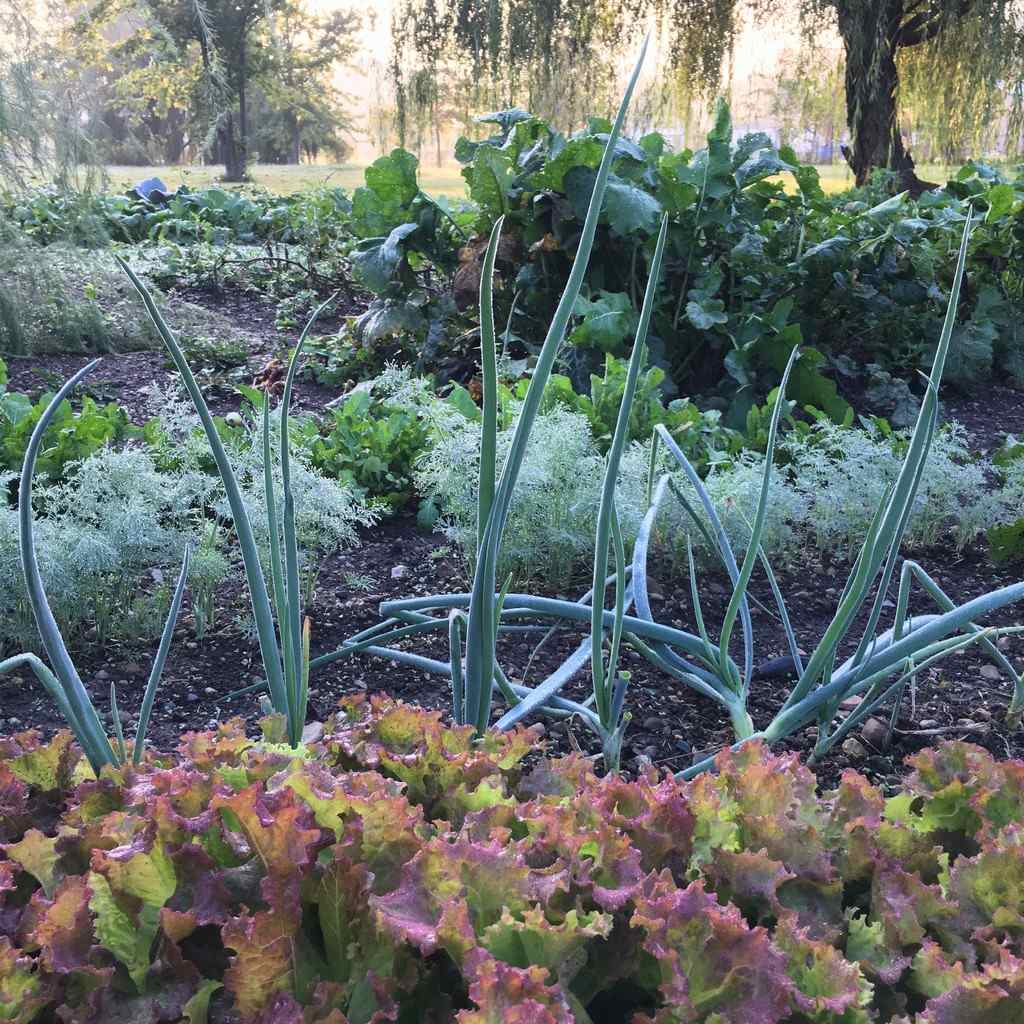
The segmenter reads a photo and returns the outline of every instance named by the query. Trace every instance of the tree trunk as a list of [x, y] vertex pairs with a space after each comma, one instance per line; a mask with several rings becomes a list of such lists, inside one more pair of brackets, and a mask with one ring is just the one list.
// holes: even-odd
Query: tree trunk
[[905, 149], [897, 118], [896, 96], [898, 85], [896, 58], [900, 25], [904, 9], [903, 0], [858, 0], [837, 5], [838, 25], [846, 50], [845, 86], [850, 145], [842, 149], [859, 186], [866, 185], [874, 168], [887, 168], [897, 173], [901, 187], [918, 195], [932, 185], [917, 178], [910, 153]]
[[240, 157], [242, 165], [241, 172], [241, 177], [229, 179], [241, 181], [245, 179], [245, 167], [248, 157], [248, 129], [246, 88], [247, 84], [246, 43], [245, 35], [243, 31], [239, 44], [238, 96], [239, 102], [239, 137]]
[[227, 111], [223, 118], [220, 134], [222, 155], [225, 166], [224, 181], [229, 182], [241, 182], [246, 180], [246, 159], [245, 148], [236, 130], [236, 125], [233, 111]]
[[285, 113], [285, 120], [288, 128], [289, 146], [288, 162], [292, 164], [299, 164], [301, 160], [301, 127], [297, 115], [294, 110], [290, 110]]

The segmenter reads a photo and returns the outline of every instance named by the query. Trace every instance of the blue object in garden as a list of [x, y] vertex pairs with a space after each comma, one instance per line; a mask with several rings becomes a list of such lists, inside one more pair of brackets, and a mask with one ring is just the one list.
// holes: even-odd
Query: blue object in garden
[[157, 177], [151, 177], [144, 180], [134, 187], [134, 191], [141, 197], [149, 201], [156, 202], [165, 202], [169, 195], [167, 187], [163, 181]]

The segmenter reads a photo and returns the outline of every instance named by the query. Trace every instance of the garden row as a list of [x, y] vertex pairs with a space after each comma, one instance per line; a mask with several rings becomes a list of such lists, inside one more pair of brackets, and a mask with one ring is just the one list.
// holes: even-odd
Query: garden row
[[888, 799], [854, 771], [833, 792], [818, 794], [809, 770], [754, 745], [718, 758], [716, 770], [695, 780], [599, 778], [581, 757], [540, 760], [532, 729], [475, 741], [469, 729], [446, 730], [436, 715], [382, 700], [348, 702], [296, 751], [281, 743], [283, 722], [268, 718], [259, 742], [236, 723], [182, 737], [179, 750], [88, 778], [70, 737], [21, 733], [0, 744], [0, 842], [0, 1017], [15, 1024], [51, 1019], [332, 1024], [529, 1021], [533, 1024], [990, 1024], [1014, 1021], [1024, 996], [1024, 762], [997, 763], [977, 747], [952, 742], [913, 758], [903, 791]]

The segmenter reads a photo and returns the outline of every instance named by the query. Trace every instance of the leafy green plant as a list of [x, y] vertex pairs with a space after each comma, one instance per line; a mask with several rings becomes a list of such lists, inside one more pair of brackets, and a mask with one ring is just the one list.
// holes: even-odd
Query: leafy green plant
[[0, 939], [0, 1009], [15, 1024], [41, 1023], [60, 1012], [118, 1020], [130, 1014], [244, 1022], [417, 1020], [594, 1024], [756, 1021], [760, 1024], [972, 1024], [1015, 1020], [1024, 983], [1024, 951], [1018, 922], [1024, 873], [1022, 763], [1002, 762], [970, 744], [949, 743], [913, 756], [899, 790], [888, 795], [851, 770], [833, 791], [818, 792], [814, 775], [791, 756], [773, 757], [759, 743], [718, 757], [716, 770], [688, 783], [650, 773], [633, 780], [599, 777], [580, 756], [525, 761], [543, 743], [532, 729], [476, 738], [469, 728], [445, 729], [438, 714], [381, 699], [347, 700], [303, 750], [281, 748], [281, 720], [264, 720], [262, 739], [246, 735], [238, 720], [182, 737], [176, 752], [149, 753], [135, 768], [107, 768], [101, 781], [79, 781], [85, 767], [66, 732], [45, 743], [32, 731], [0, 740], [0, 778], [4, 783], [2, 906], [11, 934]]
[[[722, 425], [720, 411], [713, 409], [701, 410], [689, 399], [673, 399], [666, 406], [663, 399], [664, 369], [650, 365], [638, 376], [629, 423], [629, 441], [649, 439], [656, 424], [663, 424], [703, 472], [714, 464], [726, 461], [740, 450], [743, 441], [739, 433]], [[628, 362], [608, 353], [605, 358], [603, 376], [591, 375], [589, 394], [576, 392], [569, 377], [552, 374], [545, 396], [546, 403], [558, 402], [586, 416], [598, 445], [604, 450], [609, 446], [626, 386]], [[525, 396], [526, 382], [521, 382], [513, 391], [519, 399]]]
[[1009, 496], [1008, 506], [1009, 514], [1003, 521], [992, 526], [987, 532], [990, 552], [994, 560], [999, 563], [1008, 563], [1024, 561], [1024, 515], [1017, 515], [1024, 507], [1024, 446], [1011, 436], [992, 459], [1003, 479], [1004, 488]]
[[[68, 401], [60, 402], [47, 418], [47, 428], [41, 442], [37, 461], [38, 471], [51, 480], [63, 479], [69, 465], [79, 462], [110, 443], [120, 441], [131, 433], [127, 412], [114, 402], [101, 406], [88, 396], [82, 400], [80, 411], [75, 412]], [[34, 404], [26, 395], [15, 392], [0, 393], [0, 448], [3, 465], [13, 471], [21, 466], [33, 432], [44, 417], [52, 401], [53, 395], [45, 395]]]
[[190, 335], [181, 339], [182, 350], [188, 360], [202, 369], [209, 369], [223, 371], [245, 366], [249, 356], [248, 348], [238, 339], [224, 339], [203, 335]]
[[319, 188], [283, 197], [253, 190], [246, 194], [212, 185], [194, 192], [184, 185], [168, 196], [154, 193], [147, 198], [132, 190], [123, 194], [73, 193], [51, 188], [39, 188], [3, 198], [3, 211], [26, 235], [43, 245], [64, 241], [78, 245], [99, 246], [111, 241], [138, 242], [150, 239], [223, 243], [228, 241], [251, 242], [262, 240], [321, 246], [349, 236], [348, 223], [352, 203], [341, 188]]
[[311, 449], [312, 464], [329, 476], [354, 485], [363, 493], [383, 500], [390, 510], [399, 510], [409, 501], [413, 492], [412, 472], [414, 463], [426, 446], [428, 429], [415, 410], [379, 399], [373, 392], [372, 381], [358, 386], [330, 410], [330, 418]]

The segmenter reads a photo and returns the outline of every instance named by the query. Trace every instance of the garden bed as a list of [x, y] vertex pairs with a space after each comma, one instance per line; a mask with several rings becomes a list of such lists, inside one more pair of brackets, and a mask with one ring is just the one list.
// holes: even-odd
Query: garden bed
[[[850, 764], [877, 780], [897, 784], [904, 756], [943, 738], [967, 738], [1000, 757], [1024, 757], [1024, 732], [1007, 730], [1002, 722], [1009, 697], [1009, 679], [997, 676], [974, 647], [922, 675], [912, 696], [907, 692], [893, 733], [877, 727], [834, 750], [816, 770], [822, 785], [833, 785]], [[378, 607], [383, 600], [468, 589], [465, 565], [444, 538], [421, 531], [408, 513], [365, 531], [356, 549], [324, 560], [319, 567], [315, 600], [310, 607], [313, 655], [333, 650], [352, 634], [379, 622]], [[257, 679], [261, 660], [255, 638], [242, 627], [250, 615], [246, 594], [233, 582], [219, 594], [220, 618], [202, 643], [195, 638], [187, 596], [149, 731], [157, 747], [172, 748], [183, 729], [205, 727], [238, 713], [254, 724], [260, 712], [254, 695], [228, 696]], [[731, 727], [726, 713], [627, 651], [623, 665], [632, 672], [628, 703], [632, 715], [622, 759], [626, 769], [634, 772], [649, 762], [664, 770], [680, 770], [731, 741]], [[447, 680], [359, 654], [312, 674], [310, 715], [322, 719], [332, 712], [342, 695], [384, 693], [428, 708], [451, 709]], [[830, 621], [848, 565], [823, 565], [812, 552], [806, 562], [778, 573], [803, 650], [810, 651]], [[83, 651], [75, 657], [96, 704], [105, 707], [111, 680], [116, 681], [126, 732], [139, 706], [156, 646], [110, 644], [101, 652]], [[966, 425], [974, 450], [987, 452], [997, 448], [1007, 434], [1024, 434], [1024, 392], [994, 384], [981, 396], [943, 395], [943, 415]], [[191, 290], [187, 298], [229, 316], [247, 335], [250, 354], [243, 373], [255, 376], [296, 338], [273, 327], [273, 307], [258, 296], [229, 289], [222, 293]], [[85, 383], [103, 400], [118, 400], [138, 425], [148, 418], [144, 388], [153, 383], [166, 385], [174, 374], [159, 351], [108, 356]], [[980, 542], [958, 553], [951, 545], [927, 551], [917, 558], [942, 587], [961, 601], [1020, 579], [1021, 566], [995, 567]], [[50, 732], [64, 725], [32, 676], [0, 676], [0, 730], [38, 727]], [[651, 597], [656, 620], [694, 628], [685, 578], [659, 573], [655, 558], [651, 565]], [[64, 355], [11, 361], [12, 386], [34, 393], [68, 377], [88, 358]], [[751, 712], [756, 723], [769, 720], [789, 692], [786, 678], [765, 678], [752, 684]], [[754, 605], [753, 611], [758, 655], [766, 660], [786, 653], [782, 628]], [[705, 572], [701, 591], [705, 618], [719, 621], [730, 596], [725, 576]], [[552, 724], [549, 739], [556, 751], [598, 749], [584, 725]], [[299, 376], [293, 407], [316, 409], [342, 392]], [[532, 676], [554, 666], [579, 643], [582, 633], [570, 633], [548, 645], [533, 663]], [[514, 680], [528, 663], [533, 642], [504, 640], [499, 647], [501, 662]], [[221, 415], [238, 407], [229, 380], [208, 390], [211, 407]], [[447, 638], [430, 637], [416, 641], [419, 652], [446, 662]], [[807, 754], [813, 745], [813, 728], [789, 738], [782, 747]], [[1003, 640], [1010, 661], [1024, 665], [1024, 637]], [[772, 594], [759, 570], [752, 585], [753, 596], [770, 607]], [[565, 693], [581, 699], [590, 691], [585, 671]], [[991, 620], [993, 626], [1020, 621], [1013, 605]], [[917, 593], [918, 611], [933, 610]]]
[[[944, 738], [966, 738], [1000, 757], [1024, 757], [1024, 732], [1007, 730], [1002, 722], [1010, 693], [1009, 679], [993, 678], [984, 658], [970, 648], [922, 676], [917, 685], [913, 710], [908, 690], [891, 744], [879, 741], [877, 728], [846, 750], [836, 749], [816, 770], [822, 785], [834, 785], [845, 767], [853, 765], [873, 779], [896, 784], [904, 756]], [[355, 550], [322, 563], [314, 602], [310, 607], [314, 655], [334, 649], [351, 635], [377, 622], [380, 601], [467, 588], [462, 564], [441, 537], [420, 531], [412, 517], [399, 517], [369, 531]], [[182, 730], [212, 727], [214, 722], [239, 713], [253, 726], [260, 713], [252, 693], [228, 700], [228, 695], [256, 680], [260, 667], [258, 644], [230, 621], [232, 609], [243, 617], [249, 610], [234, 590], [219, 595], [225, 609], [205, 642], [196, 643], [186, 603], [150, 726], [152, 741], [159, 748], [173, 748]], [[718, 749], [731, 740], [729, 717], [712, 704], [651, 667], [645, 660], [627, 651], [624, 664], [632, 673], [628, 702], [634, 718], [625, 736], [624, 767], [633, 772], [649, 761], [663, 770], [687, 768], [697, 755]], [[312, 674], [310, 716], [322, 719], [332, 712], [341, 696], [361, 693], [384, 694], [429, 708], [450, 710], [450, 690], [446, 679], [358, 654]], [[800, 643], [808, 652], [830, 621], [847, 566], [811, 563], [780, 573], [779, 583], [791, 604]], [[111, 679], [116, 682], [123, 715], [139, 708], [154, 649], [114, 646], [97, 658], [84, 651], [77, 663], [98, 706], [105, 706]], [[983, 547], [972, 547], [961, 553], [936, 548], [919, 558], [944, 588], [964, 599], [1019, 579], [1019, 568], [994, 569]], [[1, 676], [0, 697], [8, 731], [31, 726], [51, 731], [64, 725], [32, 677]], [[686, 581], [660, 576], [652, 564], [651, 597], [656, 620], [693, 628]], [[766, 678], [753, 682], [751, 708], [755, 722], [768, 721], [789, 692], [785, 679]], [[765, 659], [786, 653], [782, 629], [753, 605], [757, 649]], [[548, 738], [555, 750], [596, 752], [593, 739], [584, 726], [550, 725]], [[729, 593], [725, 577], [707, 574], [702, 592], [705, 616], [713, 622], [723, 614]], [[512, 678], [518, 678], [530, 657], [533, 642], [503, 640], [499, 648], [502, 664]], [[576, 646], [583, 634], [572, 633], [546, 648], [534, 662], [534, 679]], [[414, 650], [442, 661], [447, 659], [447, 638], [421, 638]], [[809, 754], [814, 732], [807, 730], [790, 738], [781, 748]], [[1004, 651], [1017, 665], [1024, 661], [1024, 637], [1007, 638]], [[767, 605], [772, 599], [764, 579], [755, 575], [752, 594]], [[566, 692], [582, 699], [590, 688], [585, 671]], [[1017, 621], [1012, 607], [991, 620], [997, 625]], [[825, 590], [807, 580], [829, 579]]]

